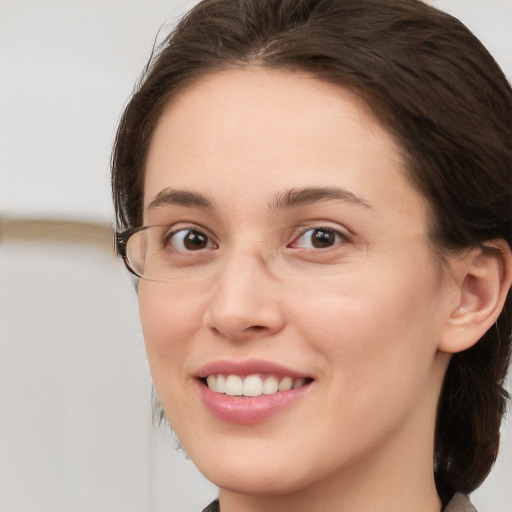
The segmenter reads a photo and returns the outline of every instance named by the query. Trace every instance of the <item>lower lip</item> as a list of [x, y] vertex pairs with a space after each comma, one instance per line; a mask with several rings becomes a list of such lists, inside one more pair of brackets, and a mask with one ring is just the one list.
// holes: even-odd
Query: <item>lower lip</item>
[[198, 384], [201, 397], [205, 405], [213, 415], [225, 422], [249, 425], [257, 423], [277, 414], [297, 402], [306, 393], [310, 386], [310, 383], [299, 388], [275, 393], [270, 395], [263, 395], [256, 397], [250, 397], [230, 396], [212, 391], [204, 383], [200, 382]]

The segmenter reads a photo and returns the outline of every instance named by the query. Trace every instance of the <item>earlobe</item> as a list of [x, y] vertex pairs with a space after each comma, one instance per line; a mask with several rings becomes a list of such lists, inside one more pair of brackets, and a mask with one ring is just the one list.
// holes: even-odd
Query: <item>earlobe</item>
[[487, 243], [483, 246], [472, 250], [464, 259], [456, 262], [456, 279], [458, 288], [457, 303], [451, 310], [439, 343], [439, 350], [449, 353], [454, 353], [462, 351], [474, 345], [494, 323], [501, 312], [512, 283], [512, 255], [510, 247], [503, 239]]

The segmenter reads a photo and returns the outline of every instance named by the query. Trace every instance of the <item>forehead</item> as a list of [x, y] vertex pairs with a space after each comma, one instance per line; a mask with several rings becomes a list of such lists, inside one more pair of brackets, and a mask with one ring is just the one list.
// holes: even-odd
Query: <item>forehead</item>
[[[402, 151], [391, 134], [383, 127], [363, 101], [354, 93], [338, 86], [324, 82], [304, 73], [256, 68], [246, 68], [241, 70], [229, 70], [209, 76], [173, 97], [162, 114], [154, 134], [147, 161], [145, 187], [145, 203], [146, 207], [163, 188], [193, 189], [220, 202], [228, 201], [232, 210], [238, 202], [244, 204], [257, 196], [268, 204], [269, 196], [289, 189], [320, 186], [340, 186], [357, 195], [407, 209], [414, 203], [423, 203], [422, 198], [413, 189], [405, 176]], [[400, 198], [405, 192], [409, 198]]]

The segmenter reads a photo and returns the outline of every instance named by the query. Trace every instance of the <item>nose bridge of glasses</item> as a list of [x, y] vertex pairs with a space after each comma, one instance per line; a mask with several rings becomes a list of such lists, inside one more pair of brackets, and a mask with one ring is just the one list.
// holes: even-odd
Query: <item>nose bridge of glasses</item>
[[273, 257], [277, 249], [271, 237], [255, 236], [244, 236], [240, 237], [233, 237], [224, 249], [225, 251], [225, 258], [227, 263], [233, 264], [237, 261], [243, 262], [245, 267], [249, 266], [253, 267], [254, 263], [258, 266], [265, 267], [271, 266]]

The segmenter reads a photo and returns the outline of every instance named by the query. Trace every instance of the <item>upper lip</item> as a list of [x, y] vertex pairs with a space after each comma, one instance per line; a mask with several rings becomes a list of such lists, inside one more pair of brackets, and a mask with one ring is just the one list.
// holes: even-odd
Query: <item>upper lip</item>
[[196, 377], [202, 379], [214, 374], [232, 375], [245, 376], [255, 374], [269, 374], [287, 376], [294, 378], [309, 378], [310, 376], [304, 374], [293, 370], [281, 364], [269, 361], [256, 359], [241, 361], [219, 360], [208, 363], [201, 367], [196, 373]]

